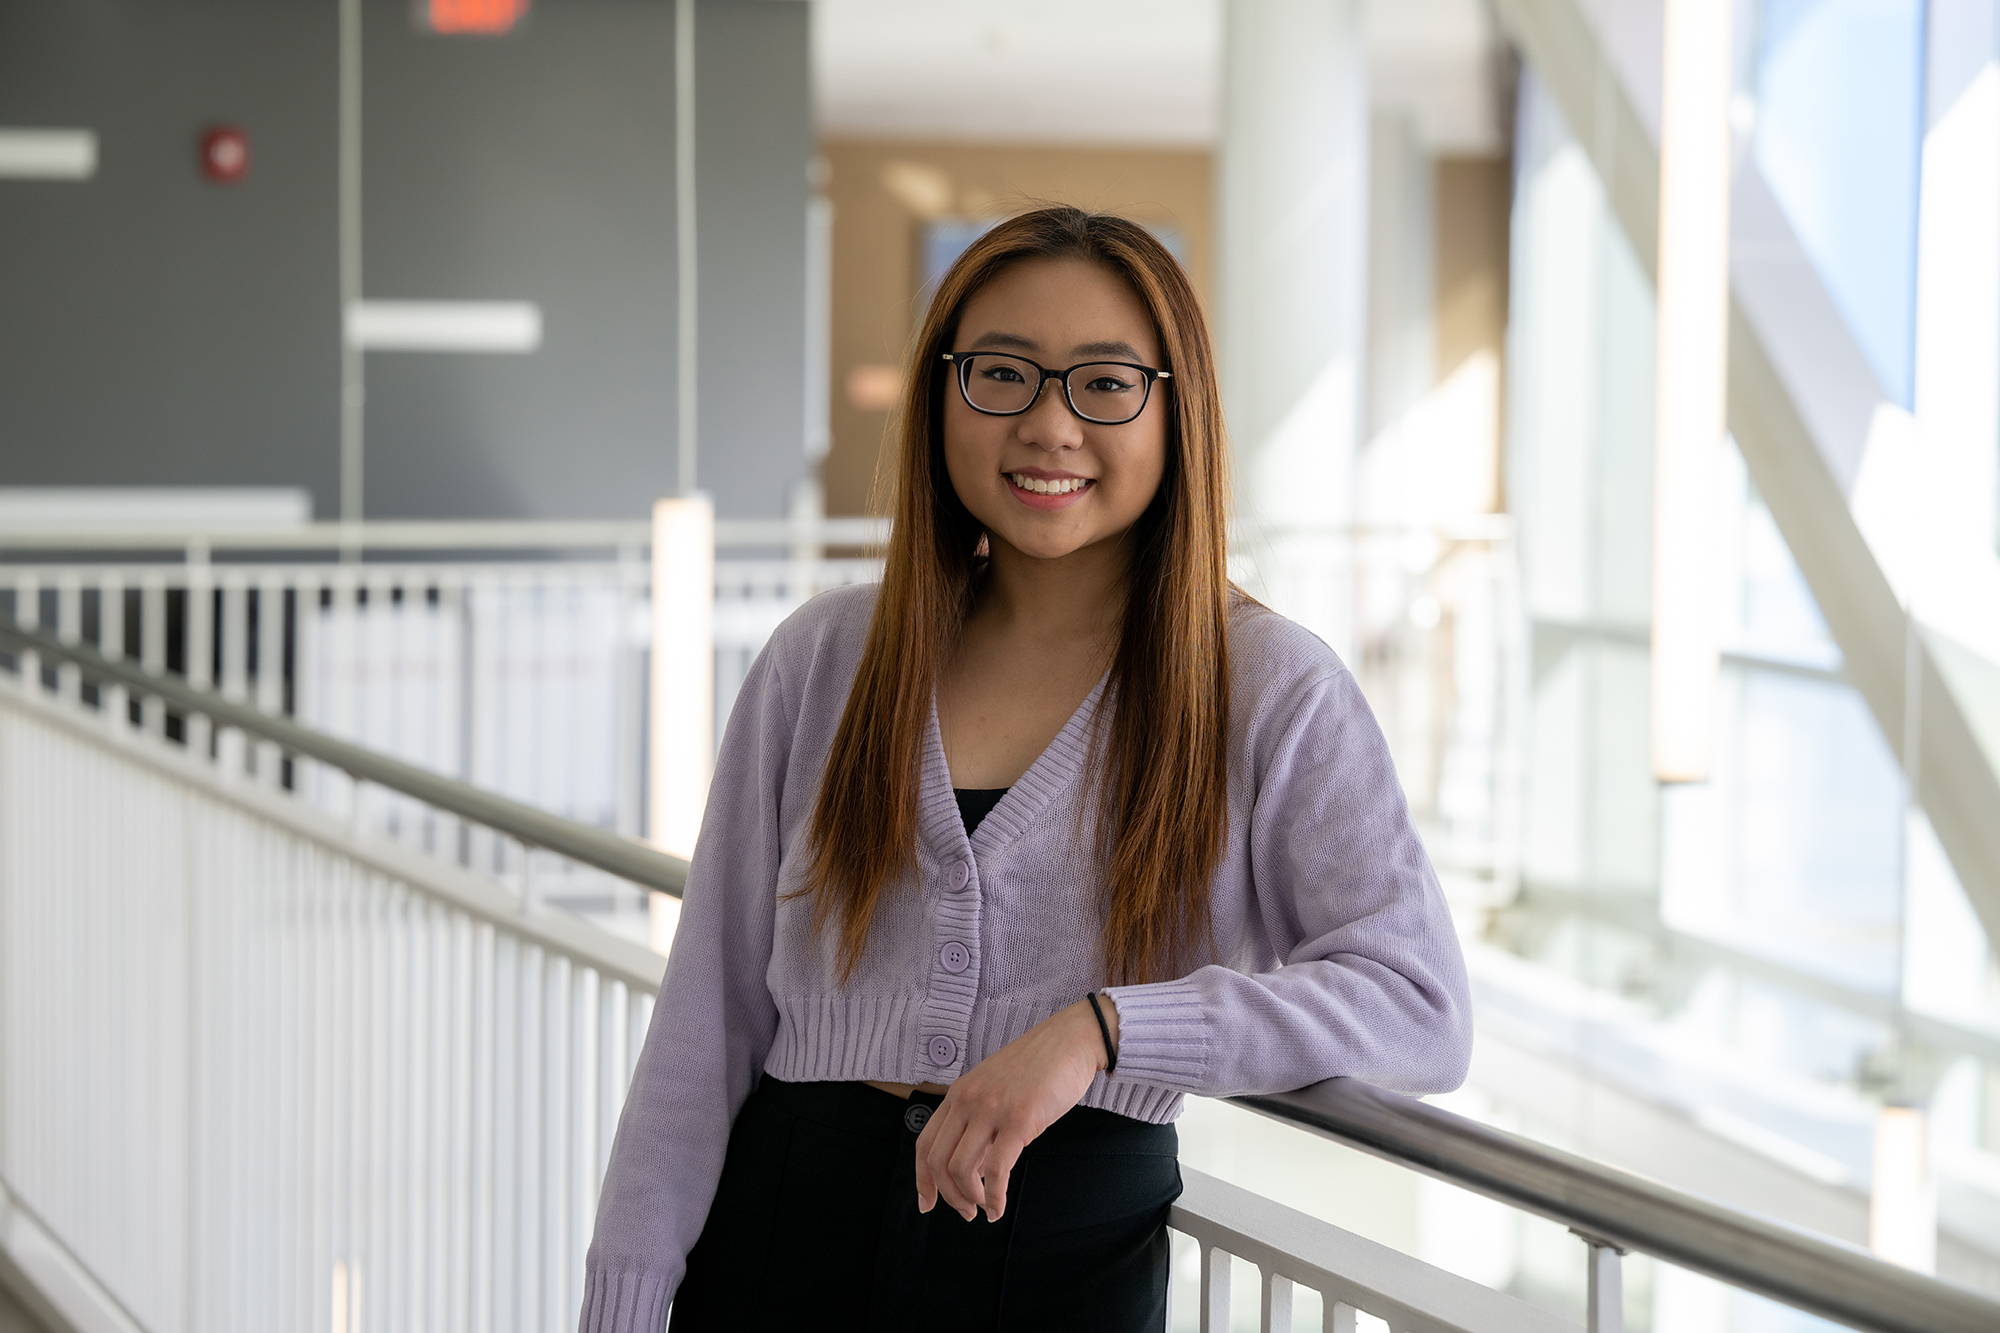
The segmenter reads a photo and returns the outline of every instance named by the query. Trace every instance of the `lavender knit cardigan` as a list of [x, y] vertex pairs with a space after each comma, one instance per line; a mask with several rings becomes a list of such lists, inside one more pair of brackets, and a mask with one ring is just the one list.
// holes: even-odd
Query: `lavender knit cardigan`
[[[786, 1081], [855, 1080], [946, 1083], [1103, 981], [1098, 949], [1104, 910], [1092, 858], [1091, 731], [1103, 684], [968, 839], [959, 816], [934, 718], [923, 758], [916, 868], [877, 911], [869, 951], [850, 985], [837, 985], [832, 942], [810, 932], [806, 904], [781, 898], [798, 884], [814, 794], [865, 643], [876, 589], [862, 586], [818, 596], [779, 628], [746, 678], [725, 734], [666, 976], [616, 1134], [589, 1254], [580, 1326], [584, 1333], [658, 1333], [716, 1190], [732, 1122], [763, 1071]], [[1416, 1093], [1455, 1088], [1470, 1060], [1470, 1008], [1464, 965], [1440, 889], [1410, 820], [1385, 742], [1350, 673], [1320, 639], [1247, 601], [1232, 611], [1228, 839], [1212, 885], [1214, 961], [1174, 981], [1110, 988], [1121, 1020], [1118, 1076], [1093, 1082], [1082, 1102], [1153, 1123], [1175, 1118], [1184, 1096], [1288, 1090], [1341, 1074]]]

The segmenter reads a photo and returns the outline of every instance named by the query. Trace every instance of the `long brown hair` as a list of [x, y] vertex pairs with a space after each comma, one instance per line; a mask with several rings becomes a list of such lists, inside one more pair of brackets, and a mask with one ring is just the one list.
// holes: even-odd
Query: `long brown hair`
[[914, 867], [922, 760], [937, 679], [970, 609], [983, 529], [954, 493], [942, 455], [947, 353], [968, 300], [1009, 265], [1028, 258], [1076, 258], [1103, 265], [1128, 281], [1150, 312], [1172, 379], [1161, 383], [1169, 410], [1166, 466], [1158, 492], [1133, 530], [1123, 623], [1104, 698], [1112, 716], [1098, 785], [1102, 827], [1116, 831], [1105, 854], [1106, 919], [1101, 947], [1108, 977], [1118, 983], [1170, 978], [1209, 940], [1209, 884], [1226, 836], [1228, 706], [1225, 441], [1212, 351], [1200, 305], [1180, 265], [1146, 229], [1120, 217], [1055, 206], [1004, 221], [973, 243], [942, 278], [916, 342], [897, 420], [894, 525], [869, 635], [823, 775], [809, 833], [810, 860], [803, 889], [821, 933], [837, 921], [843, 985], [865, 954], [872, 917], [890, 886]]

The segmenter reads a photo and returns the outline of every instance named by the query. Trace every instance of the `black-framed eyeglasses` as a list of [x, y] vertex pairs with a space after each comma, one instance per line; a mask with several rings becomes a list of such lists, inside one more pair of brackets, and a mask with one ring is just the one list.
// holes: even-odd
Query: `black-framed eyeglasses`
[[1059, 370], [1046, 368], [1023, 356], [990, 352], [942, 353], [942, 360], [955, 366], [963, 400], [974, 410], [987, 415], [1008, 416], [1023, 414], [1035, 404], [1048, 380], [1060, 381], [1069, 409], [1082, 420], [1095, 424], [1116, 425], [1132, 421], [1144, 410], [1154, 381], [1171, 379], [1170, 372], [1134, 363], [1111, 361], [1090, 361]]

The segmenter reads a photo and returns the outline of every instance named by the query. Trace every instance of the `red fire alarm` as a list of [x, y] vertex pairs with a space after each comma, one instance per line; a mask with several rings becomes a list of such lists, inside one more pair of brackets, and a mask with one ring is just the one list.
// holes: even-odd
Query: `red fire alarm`
[[205, 130], [200, 141], [200, 165], [203, 176], [212, 183], [235, 184], [247, 175], [250, 165], [250, 148], [247, 135], [235, 126], [217, 126]]

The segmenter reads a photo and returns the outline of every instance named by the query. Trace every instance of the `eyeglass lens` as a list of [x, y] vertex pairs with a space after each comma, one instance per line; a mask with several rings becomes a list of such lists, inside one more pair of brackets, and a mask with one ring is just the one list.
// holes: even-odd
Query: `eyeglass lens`
[[[1071, 404], [1079, 416], [1099, 424], [1121, 424], [1136, 418], [1146, 403], [1150, 386], [1147, 374], [1126, 365], [1115, 363], [1090, 363], [1070, 369], [1066, 383]], [[1005, 354], [981, 353], [961, 358], [961, 380], [968, 402], [979, 411], [1000, 414], [1017, 414], [1031, 405], [1041, 385], [1041, 372], [1032, 362]]]

